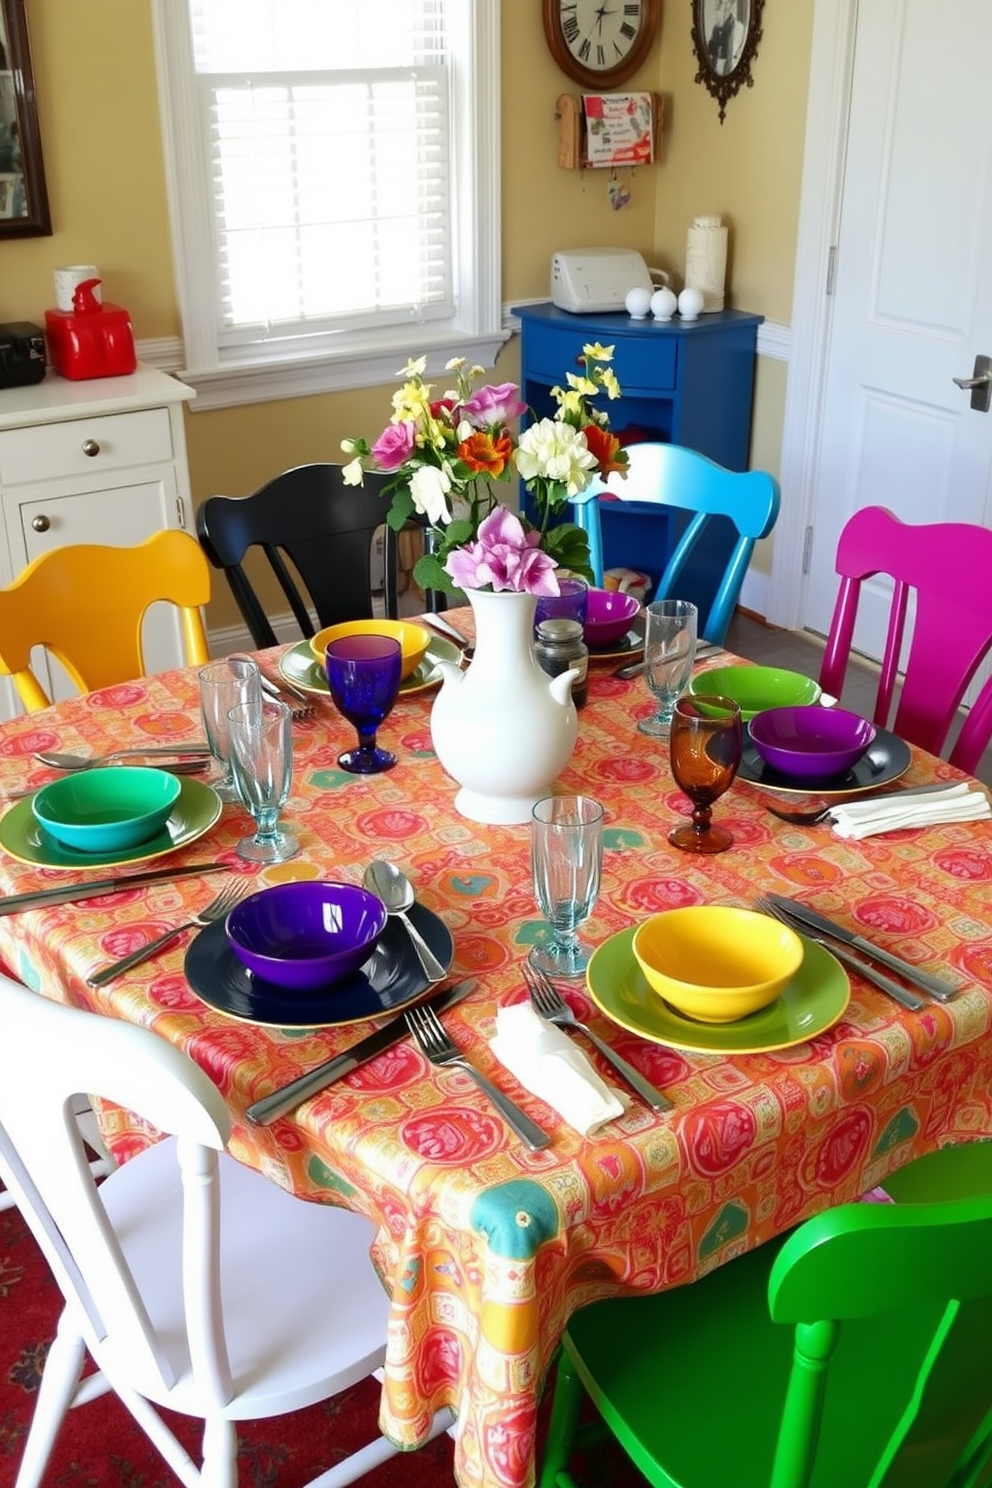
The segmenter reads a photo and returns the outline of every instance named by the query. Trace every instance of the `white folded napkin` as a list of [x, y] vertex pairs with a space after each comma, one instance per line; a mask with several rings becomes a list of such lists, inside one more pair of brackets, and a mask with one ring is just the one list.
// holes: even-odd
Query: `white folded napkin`
[[527, 1002], [498, 1008], [496, 1016], [496, 1034], [490, 1041], [490, 1047], [497, 1058], [525, 1088], [550, 1106], [581, 1135], [590, 1136], [603, 1124], [623, 1114], [628, 1104], [627, 1096], [603, 1082], [582, 1052], [563, 1031], [542, 1018]]
[[831, 810], [832, 831], [840, 837], [860, 841], [872, 835], [904, 829], [984, 819], [992, 816], [992, 807], [986, 794], [980, 789], [973, 789], [967, 781], [934, 792], [916, 793], [910, 790], [882, 799], [870, 799], [838, 805]]

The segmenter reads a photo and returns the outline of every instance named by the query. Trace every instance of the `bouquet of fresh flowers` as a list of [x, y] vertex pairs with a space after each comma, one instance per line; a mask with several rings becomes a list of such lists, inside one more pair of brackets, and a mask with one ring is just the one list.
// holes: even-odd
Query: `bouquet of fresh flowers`
[[[610, 365], [614, 348], [592, 343], [583, 347], [583, 370], [566, 376], [567, 386], [550, 390], [558, 406], [554, 417], [534, 420], [517, 436], [511, 428], [527, 409], [513, 383], [474, 386], [485, 370], [455, 358], [445, 368], [455, 374], [456, 387], [435, 400], [432, 385], [424, 382], [425, 358], [410, 361], [399, 375], [406, 379], [393, 395], [393, 418], [373, 446], [358, 437], [342, 441], [342, 450], [353, 458], [344, 469], [345, 482], [360, 485], [366, 468], [392, 475], [384, 490], [392, 499], [386, 519], [395, 532], [416, 512], [426, 517], [432, 534], [429, 550], [415, 565], [414, 578], [425, 590], [485, 589], [557, 594], [559, 567], [592, 578], [586, 534], [573, 523], [556, 520], [569, 499], [583, 492], [592, 480], [617, 471], [626, 474], [627, 456], [610, 430], [607, 412], [591, 403], [602, 391], [610, 400], [620, 397], [620, 387]], [[518, 516], [497, 498], [495, 486], [519, 476], [533, 499], [539, 525]]]

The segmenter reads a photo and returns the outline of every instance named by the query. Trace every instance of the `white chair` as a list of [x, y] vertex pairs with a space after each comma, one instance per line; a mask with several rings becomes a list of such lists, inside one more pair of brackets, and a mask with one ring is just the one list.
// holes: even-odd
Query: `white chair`
[[[15, 1488], [38, 1488], [66, 1410], [113, 1389], [187, 1488], [236, 1488], [237, 1420], [279, 1416], [325, 1399], [371, 1374], [384, 1360], [389, 1303], [367, 1254], [375, 1230], [368, 1219], [334, 1207], [300, 1201], [224, 1153], [231, 1119], [217, 1088], [192, 1060], [149, 1030], [53, 1003], [2, 976], [0, 993], [0, 1176], [14, 1195], [62, 1290], [65, 1305], [47, 1361]], [[169, 1136], [111, 1173], [98, 1187], [89, 1171], [71, 1101], [80, 1089], [98, 1094], [146, 1117]], [[381, 1436], [313, 1481], [311, 1488], [344, 1488], [397, 1450]], [[204, 1420], [202, 1468], [197, 1467], [153, 1407], [166, 1407]], [[101, 1372], [79, 1384], [87, 1349]], [[450, 1415], [434, 1417], [432, 1436], [447, 1427]]]

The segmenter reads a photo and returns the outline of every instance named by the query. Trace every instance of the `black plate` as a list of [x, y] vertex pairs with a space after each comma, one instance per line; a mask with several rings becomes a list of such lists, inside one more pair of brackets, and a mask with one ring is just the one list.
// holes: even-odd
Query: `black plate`
[[[185, 957], [185, 973], [191, 989], [213, 1010], [244, 1021], [280, 1028], [340, 1026], [398, 1011], [419, 997], [429, 985], [404, 926], [397, 917], [391, 917], [371, 958], [357, 974], [324, 990], [299, 994], [276, 986], [253, 975], [230, 950], [222, 920], [207, 926], [190, 944]], [[407, 913], [446, 971], [453, 961], [453, 938], [444, 921], [417, 902]]]
[[911, 750], [905, 742], [887, 730], [879, 728], [870, 749], [855, 766], [843, 774], [817, 779], [799, 779], [776, 770], [763, 761], [750, 737], [745, 738], [738, 778], [772, 791], [823, 796], [831, 796], [870, 791], [899, 779], [910, 768]]
[[643, 654], [645, 635], [645, 619], [643, 609], [640, 614], [634, 616], [629, 630], [616, 642], [603, 646], [588, 646], [590, 661], [617, 659], [627, 659], [632, 660]]

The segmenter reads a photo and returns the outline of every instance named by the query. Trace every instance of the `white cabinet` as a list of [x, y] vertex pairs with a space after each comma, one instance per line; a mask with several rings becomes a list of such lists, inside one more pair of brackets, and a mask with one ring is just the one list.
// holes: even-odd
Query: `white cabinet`
[[[164, 527], [193, 528], [182, 404], [195, 395], [193, 389], [152, 367], [141, 365], [131, 376], [73, 382], [51, 372], [38, 386], [0, 390], [0, 584], [10, 583], [30, 560], [56, 545], [87, 543], [132, 545]], [[184, 657], [180, 625], [172, 606], [156, 605], [148, 612], [143, 639], [150, 672], [182, 664]], [[58, 666], [37, 655], [38, 673], [51, 683], [51, 695], [59, 699], [75, 692]], [[4, 679], [0, 717], [10, 717], [21, 710], [11, 685]]]

